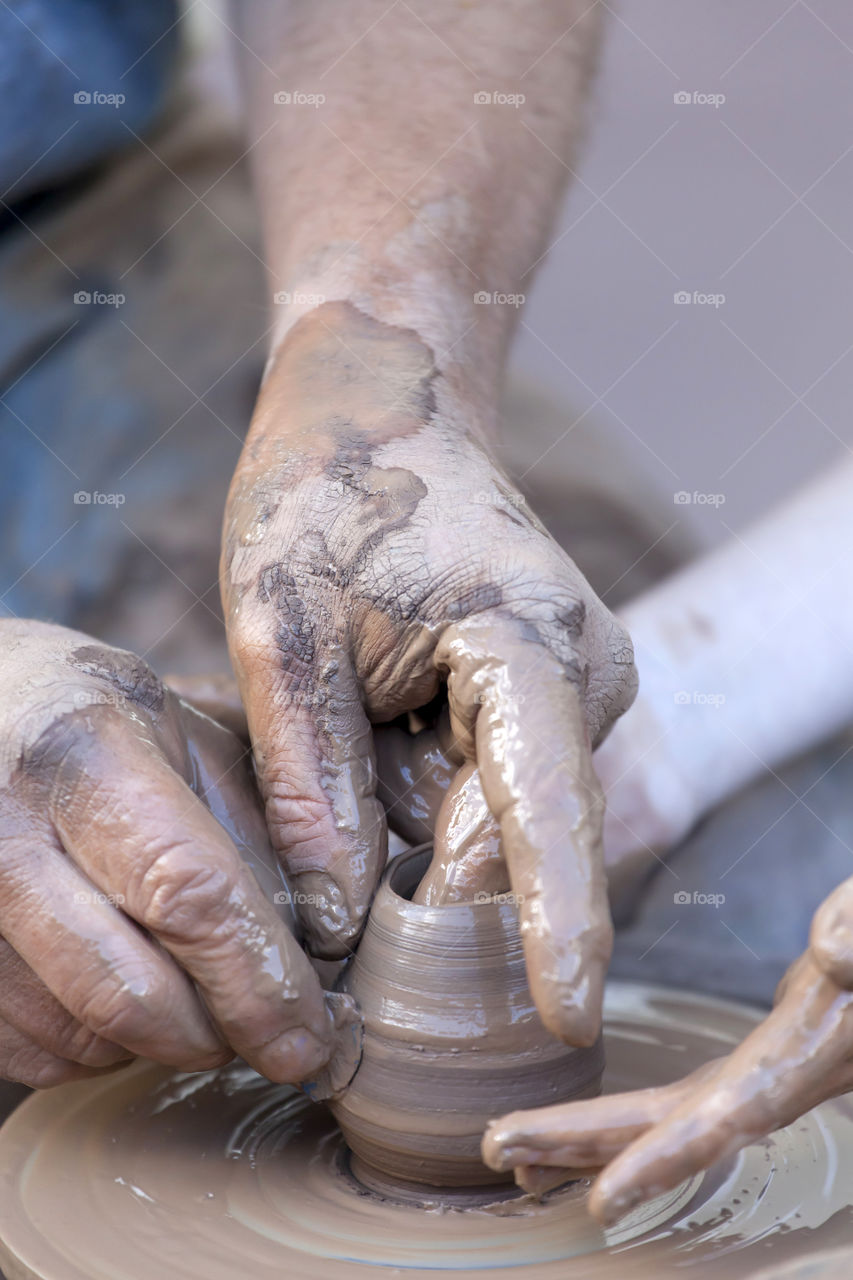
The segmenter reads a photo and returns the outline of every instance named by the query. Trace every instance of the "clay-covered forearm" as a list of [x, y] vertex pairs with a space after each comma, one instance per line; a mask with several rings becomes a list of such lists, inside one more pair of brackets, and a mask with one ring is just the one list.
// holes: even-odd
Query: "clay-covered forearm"
[[[783, 506], [635, 602], [623, 615], [634, 640], [646, 700], [653, 701], [661, 731], [677, 746], [677, 774], [690, 791], [696, 818], [769, 767], [774, 768], [853, 720], [853, 597], [846, 586], [853, 546], [853, 460], [845, 459]], [[614, 738], [632, 732], [629, 719], [614, 730]]]
[[469, 397], [475, 380], [485, 401], [492, 401], [503, 350], [519, 311], [518, 296], [530, 291], [532, 269], [547, 248], [548, 232], [581, 133], [585, 92], [598, 38], [597, 8], [579, 0], [530, 5], [523, 0], [474, 7], [451, 0], [419, 0], [389, 9], [384, 0], [291, 0], [255, 0], [235, 7], [241, 50], [254, 171], [261, 205], [271, 294], [291, 299], [276, 306], [272, 348], [318, 300], [347, 300], [375, 319], [414, 332], [431, 349], [445, 377], [462, 381]]

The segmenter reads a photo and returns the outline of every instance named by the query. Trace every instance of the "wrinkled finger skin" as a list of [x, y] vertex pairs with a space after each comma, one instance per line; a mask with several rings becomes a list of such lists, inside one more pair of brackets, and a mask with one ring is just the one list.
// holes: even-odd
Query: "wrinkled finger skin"
[[[98, 644], [80, 633], [42, 623], [3, 620], [0, 624], [0, 956], [4, 979], [0, 1018], [37, 1050], [27, 1084], [58, 1083], [56, 1060], [75, 1078], [81, 1071], [109, 1069], [137, 1053], [188, 1071], [218, 1066], [238, 1052], [272, 1079], [296, 1082], [318, 1072], [333, 1055], [333, 1024], [316, 976], [294, 937], [294, 919], [267, 837], [247, 745], [196, 708], [182, 702], [134, 655]], [[9, 1069], [28, 1058], [20, 1049]]]
[[0, 939], [0, 1077], [36, 1088], [43, 1088], [75, 1079], [101, 1074], [126, 1063], [132, 1056], [127, 1050], [97, 1035], [70, 1014], [47, 989], [18, 953], [4, 939]]
[[673, 1085], [509, 1115], [491, 1123], [483, 1140], [484, 1160], [495, 1169], [515, 1168], [522, 1186], [529, 1167], [604, 1168], [593, 1187], [588, 1209], [605, 1226], [613, 1223], [638, 1204], [664, 1192], [743, 1147], [792, 1122], [818, 1104], [853, 1088], [853, 995], [831, 981], [807, 951], [789, 970], [782, 982], [773, 1011], [734, 1051]]
[[20, 1031], [17, 1027], [0, 1019], [0, 1075], [3, 1079], [35, 1089], [51, 1088], [57, 1085], [108, 1073], [126, 1064], [127, 1057], [111, 1066], [94, 1067], [81, 1064], [75, 1060], [55, 1054], [44, 1048], [40, 1040]]
[[[414, 332], [370, 317], [348, 302], [326, 302], [296, 321], [271, 362], [227, 506], [222, 563], [222, 584], [231, 655], [245, 705], [273, 842], [288, 871], [309, 888], [301, 904], [311, 947], [318, 955], [345, 956], [358, 938], [384, 857], [384, 819], [376, 797], [376, 768], [371, 728], [430, 703], [450, 671], [436, 654], [449, 631], [472, 619], [493, 631], [510, 626], [524, 661], [509, 675], [516, 698], [533, 697], [539, 657], [546, 659], [550, 676], [573, 689], [580, 714], [554, 726], [550, 749], [572, 758], [563, 771], [583, 774], [574, 791], [595, 786], [586, 765], [591, 748], [633, 698], [636, 682], [629, 639], [489, 456], [480, 414], [431, 348]], [[580, 852], [564, 837], [559, 859], [546, 847], [556, 834], [539, 812], [503, 836], [517, 868], [549, 855], [547, 878], [570, 871], [573, 860], [600, 860], [600, 814], [590, 819]], [[561, 958], [549, 966], [560, 989], [546, 1002], [547, 974], [538, 985], [548, 1026], [584, 1043], [597, 1028], [595, 962], [576, 965], [583, 1008], [573, 1007], [564, 985], [571, 977]], [[497, 755], [499, 736], [476, 728], [484, 704], [462, 698], [454, 706], [464, 755], [478, 764], [489, 806], [509, 780]], [[599, 949], [610, 928], [601, 908], [598, 871], [584, 870], [597, 918], [575, 922], [575, 937]], [[525, 731], [521, 712], [512, 721], [530, 756], [542, 757], [542, 741]], [[518, 816], [517, 796], [506, 804]]]

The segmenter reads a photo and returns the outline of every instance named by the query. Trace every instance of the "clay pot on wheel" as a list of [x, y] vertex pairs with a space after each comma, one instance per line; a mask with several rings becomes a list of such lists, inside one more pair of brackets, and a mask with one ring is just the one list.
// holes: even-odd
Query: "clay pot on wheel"
[[549, 1035], [539, 1019], [528, 988], [517, 916], [511, 897], [431, 907], [416, 905], [409, 900], [430, 862], [431, 846], [422, 846], [396, 858], [385, 871], [364, 934], [343, 986], [356, 999], [364, 1018], [363, 1060], [351, 1086], [331, 1107], [353, 1155], [353, 1170], [367, 1182], [403, 1180], [431, 1187], [476, 1187], [508, 1181], [512, 1176], [487, 1169], [480, 1159], [480, 1141], [488, 1120], [509, 1111], [598, 1094], [604, 1061], [601, 1042], [588, 1049], [572, 1049]]

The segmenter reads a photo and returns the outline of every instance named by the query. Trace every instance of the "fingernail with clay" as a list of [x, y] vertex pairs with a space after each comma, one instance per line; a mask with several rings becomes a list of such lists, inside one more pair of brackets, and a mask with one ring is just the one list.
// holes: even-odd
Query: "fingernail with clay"
[[613, 1226], [632, 1209], [645, 1199], [651, 1198], [651, 1192], [647, 1193], [640, 1189], [631, 1188], [614, 1194], [608, 1193], [596, 1195], [594, 1188], [590, 1203], [590, 1211], [603, 1227]]
[[328, 959], [341, 959], [352, 951], [363, 923], [367, 907], [354, 913], [342, 889], [327, 872], [309, 871], [291, 877], [291, 896], [303, 930], [307, 948], [311, 954]]
[[304, 1027], [290, 1029], [264, 1047], [258, 1054], [253, 1064], [261, 1072], [274, 1082], [294, 1084], [317, 1076], [328, 1061], [332, 1050], [332, 1040], [324, 1042]]
[[341, 1095], [352, 1081], [361, 1061], [363, 1041], [363, 1020], [357, 1004], [351, 996], [343, 993], [325, 992], [324, 996], [326, 1007], [332, 1019], [334, 1030], [334, 1049], [329, 1063], [313, 1078], [302, 1083], [302, 1090], [314, 1101], [324, 1101]]
[[534, 1160], [527, 1158], [530, 1154], [525, 1148], [519, 1148], [507, 1147], [495, 1152], [486, 1163], [494, 1170], [504, 1172], [526, 1164], [534, 1163]]
[[481, 1141], [481, 1150], [485, 1163], [497, 1171], [504, 1171], [524, 1162], [522, 1153], [525, 1149], [521, 1146], [519, 1136], [501, 1128], [501, 1120], [493, 1120], [488, 1124]]
[[536, 1199], [540, 1199], [550, 1191], [567, 1183], [588, 1176], [589, 1171], [584, 1169], [559, 1168], [537, 1165], [521, 1165], [514, 1168], [514, 1178], [517, 1186]]

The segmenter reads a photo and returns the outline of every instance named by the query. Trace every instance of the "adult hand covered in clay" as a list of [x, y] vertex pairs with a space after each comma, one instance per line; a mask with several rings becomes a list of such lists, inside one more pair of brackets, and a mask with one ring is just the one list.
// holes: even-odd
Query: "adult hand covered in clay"
[[774, 1011], [731, 1053], [675, 1084], [508, 1115], [488, 1126], [483, 1142], [484, 1160], [495, 1169], [515, 1168], [518, 1181], [532, 1191], [542, 1184], [542, 1165], [585, 1170], [604, 1168], [591, 1191], [589, 1209], [604, 1225], [611, 1224], [637, 1204], [678, 1185], [683, 1180], [801, 1116], [817, 1104], [853, 1088], [853, 999], [849, 959], [853, 948], [853, 881], [846, 881], [819, 909], [813, 920], [810, 949], [793, 964], [778, 987]]
[[248, 868], [271, 856], [244, 743], [171, 692], [139, 658], [58, 626], [4, 619], [0, 624], [0, 1030], [0, 1074], [40, 1088], [109, 1068], [136, 1054], [189, 1071], [217, 1066], [237, 1053], [273, 1080], [292, 1081], [311, 1077], [330, 1056], [332, 1033], [318, 979], [278, 912]]
[[228, 503], [223, 571], [230, 648], [245, 703], [272, 840], [297, 890], [310, 945], [320, 956], [344, 956], [358, 936], [385, 854], [384, 818], [378, 800], [371, 726], [427, 704], [446, 681], [458, 758], [476, 761], [488, 806], [498, 820], [513, 890], [518, 895], [531, 987], [546, 1026], [573, 1043], [588, 1044], [597, 1036], [602, 985], [612, 940], [600, 846], [603, 804], [591, 763], [592, 747], [629, 703], [635, 690], [631, 645], [625, 633], [490, 459], [435, 366], [431, 351], [414, 333], [372, 320], [350, 304], [327, 303], [299, 321], [278, 351], [264, 386]]
[[[567, 557], [544, 532], [490, 456], [506, 349], [534, 267], [545, 255], [565, 176], [570, 170], [599, 28], [597, 7], [580, 0], [554, 6], [512, 2], [487, 8], [440, 0], [389, 7], [380, 0], [352, 0], [344, 12], [333, 0], [258, 1], [235, 9], [273, 312], [268, 370], [226, 512], [222, 578], [230, 649], [243, 693], [273, 842], [295, 879], [312, 950], [326, 956], [344, 956], [358, 937], [384, 855], [384, 818], [376, 799], [371, 726], [428, 703], [445, 681], [460, 758], [477, 762], [487, 805], [498, 819], [513, 890], [519, 895], [531, 988], [546, 1024], [573, 1044], [589, 1044], [597, 1035], [610, 932], [600, 846], [601, 796], [590, 763], [591, 747], [634, 696], [630, 642]], [[485, 84], [522, 87], [518, 112], [483, 110]], [[286, 110], [288, 84], [322, 85], [314, 110]]]

